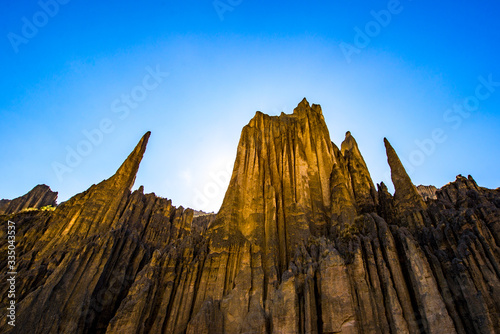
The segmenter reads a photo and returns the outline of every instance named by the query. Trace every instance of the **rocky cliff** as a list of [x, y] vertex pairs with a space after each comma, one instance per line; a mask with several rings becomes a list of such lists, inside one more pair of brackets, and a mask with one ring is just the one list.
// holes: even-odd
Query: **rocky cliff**
[[[115, 175], [61, 204], [53, 211], [12, 209], [0, 216], [2, 226], [15, 220], [17, 246], [16, 327], [6, 324], [6, 298], [2, 297], [0, 331], [9, 333], [385, 333], [500, 333], [500, 191], [479, 187], [472, 178], [460, 177], [440, 189], [420, 189], [414, 186], [390, 143], [384, 140], [395, 189], [393, 196], [382, 182], [376, 189], [354, 137], [348, 132], [340, 148], [331, 141], [320, 106], [310, 104], [304, 99], [290, 115], [270, 116], [258, 112], [242, 132], [230, 184], [219, 214], [199, 215], [190, 209], [174, 208], [169, 200], [139, 190], [130, 192], [150, 134], [146, 134]], [[6, 274], [7, 248], [4, 244], [0, 256], [2, 275]], [[9, 287], [3, 278], [0, 283], [0, 293], [5, 296]], [[2, 228], [0, 238], [5, 241], [7, 228]]]

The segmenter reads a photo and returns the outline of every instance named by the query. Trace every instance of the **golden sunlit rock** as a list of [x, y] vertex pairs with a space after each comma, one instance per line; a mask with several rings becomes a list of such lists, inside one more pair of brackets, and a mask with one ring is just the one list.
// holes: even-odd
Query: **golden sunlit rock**
[[[42, 208], [55, 205], [56, 194], [43, 185], [18, 199], [0, 202], [0, 220], [5, 226], [9, 220], [16, 223], [17, 279], [17, 318], [15, 327], [6, 324], [6, 299], [2, 299], [0, 329], [1, 333], [207, 333], [496, 333], [500, 327], [500, 191], [479, 187], [473, 179], [458, 176], [457, 180], [439, 189], [414, 186], [389, 141], [384, 140], [395, 190], [393, 197], [382, 182], [377, 191], [355, 139], [348, 131], [340, 148], [332, 142], [320, 107], [304, 99], [290, 115], [270, 116], [258, 112], [243, 129], [229, 186], [219, 214], [204, 214], [172, 205], [171, 201], [151, 193], [145, 195], [143, 187], [131, 192], [150, 134], [146, 134], [114, 175], [50, 210]], [[7, 245], [2, 244], [0, 264], [3, 274], [7, 272]], [[6, 295], [10, 287], [5, 279], [0, 284], [0, 294]], [[7, 239], [6, 229], [1, 229], [0, 238]]]

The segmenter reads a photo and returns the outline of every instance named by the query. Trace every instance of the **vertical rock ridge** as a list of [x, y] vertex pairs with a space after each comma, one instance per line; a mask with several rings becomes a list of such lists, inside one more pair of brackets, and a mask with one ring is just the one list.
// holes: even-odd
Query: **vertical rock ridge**
[[333, 148], [320, 107], [316, 105], [311, 106], [305, 99], [296, 107], [292, 115], [268, 116], [258, 112], [242, 131], [233, 173], [229, 187], [217, 218], [217, 225], [224, 228], [227, 233], [241, 233], [245, 238], [266, 250], [265, 262], [272, 261], [265, 266], [269, 269], [275, 265], [283, 272], [295, 247], [310, 235], [318, 235], [327, 233], [330, 224], [331, 206], [330, 178], [335, 159]]
[[330, 183], [332, 207], [332, 222], [331, 233], [347, 225], [353, 224], [354, 220], [357, 215], [357, 210], [356, 203], [352, 186], [351, 176], [349, 172], [347, 164], [339, 149], [334, 144], [334, 150], [337, 163], [334, 164], [330, 178]]
[[345, 139], [341, 145], [341, 151], [346, 161], [351, 178], [352, 186], [356, 200], [357, 205], [361, 213], [374, 211], [377, 204], [377, 198], [374, 185], [366, 164], [360, 152], [356, 141], [349, 131], [345, 134]]

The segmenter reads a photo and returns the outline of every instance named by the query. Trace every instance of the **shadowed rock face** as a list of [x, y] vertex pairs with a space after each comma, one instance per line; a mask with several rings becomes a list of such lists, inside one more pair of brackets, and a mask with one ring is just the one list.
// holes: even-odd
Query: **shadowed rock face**
[[[340, 149], [332, 143], [319, 105], [311, 105], [304, 99], [291, 115], [268, 116], [258, 112], [242, 132], [230, 185], [218, 214], [199, 215], [192, 210], [172, 207], [170, 200], [144, 193], [143, 188], [130, 192], [150, 134], [146, 134], [115, 175], [58, 206], [55, 211], [20, 211], [29, 204], [18, 205], [0, 217], [1, 224], [16, 221], [17, 280], [16, 291], [17, 308], [16, 327], [6, 324], [6, 297], [1, 300], [0, 331], [8, 333], [421, 333], [498, 333], [500, 326], [500, 191], [479, 187], [472, 178], [461, 177], [432, 193], [425, 201], [411, 181], [392, 146], [384, 140], [396, 194], [392, 196], [383, 183], [375, 187], [355, 139], [348, 132]], [[22, 203], [45, 203], [47, 192], [31, 193]], [[4, 244], [0, 254], [0, 268], [7, 273], [7, 248]], [[7, 296], [8, 287], [4, 278], [0, 283], [0, 294]], [[0, 230], [0, 237], [6, 239], [6, 228]]]

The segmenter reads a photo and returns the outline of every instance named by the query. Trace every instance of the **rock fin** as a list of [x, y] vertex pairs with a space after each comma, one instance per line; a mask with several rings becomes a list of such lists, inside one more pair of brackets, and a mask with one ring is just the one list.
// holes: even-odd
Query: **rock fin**
[[149, 131], [145, 133], [135, 148], [130, 154], [120, 167], [112, 178], [113, 180], [117, 182], [125, 188], [131, 189], [135, 181], [136, 175], [138, 171], [140, 163], [142, 159], [145, 152], [146, 148], [151, 132]]
[[422, 197], [415, 186], [412, 182], [399, 158], [394, 149], [386, 138], [384, 138], [384, 143], [386, 148], [386, 152], [389, 165], [391, 169], [391, 178], [395, 188], [395, 192], [394, 197], [395, 205], [401, 209], [413, 209], [422, 210], [426, 208], [426, 204], [424, 202]]

